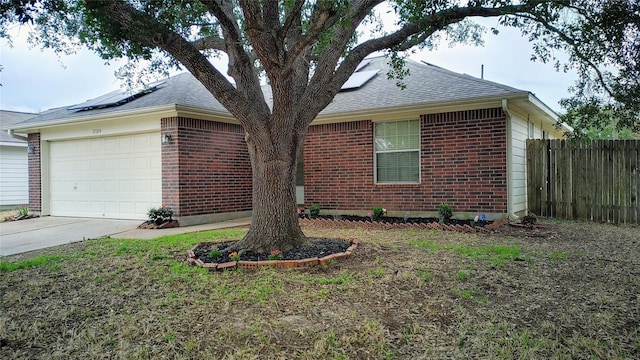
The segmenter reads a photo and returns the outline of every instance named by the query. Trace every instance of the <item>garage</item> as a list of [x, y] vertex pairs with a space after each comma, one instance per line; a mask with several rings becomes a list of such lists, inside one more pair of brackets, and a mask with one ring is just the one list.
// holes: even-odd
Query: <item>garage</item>
[[49, 145], [50, 169], [50, 213], [54, 216], [65, 216], [146, 220], [148, 208], [160, 206], [162, 201], [161, 144], [159, 132], [117, 136], [58, 141], [51, 141]]

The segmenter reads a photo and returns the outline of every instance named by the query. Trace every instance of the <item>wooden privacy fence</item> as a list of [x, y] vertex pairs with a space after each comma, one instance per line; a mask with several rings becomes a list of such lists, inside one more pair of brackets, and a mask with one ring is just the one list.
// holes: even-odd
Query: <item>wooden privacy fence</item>
[[527, 191], [529, 210], [537, 215], [567, 219], [582, 219], [607, 222], [640, 224], [640, 140], [607, 140], [576, 143], [565, 140], [527, 140], [526, 148], [527, 172]]

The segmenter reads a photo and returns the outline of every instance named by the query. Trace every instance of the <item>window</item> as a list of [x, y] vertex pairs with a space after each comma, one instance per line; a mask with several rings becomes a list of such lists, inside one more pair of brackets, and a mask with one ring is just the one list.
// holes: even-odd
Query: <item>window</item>
[[534, 139], [535, 137], [535, 126], [533, 122], [529, 121], [528, 122], [528, 138], [530, 139]]
[[542, 139], [549, 139], [549, 136], [547, 131], [545, 130], [543, 130], [542, 133]]
[[418, 120], [401, 121], [380, 123], [375, 124], [374, 144], [375, 146], [375, 175], [376, 183], [419, 183], [420, 175], [420, 132]]

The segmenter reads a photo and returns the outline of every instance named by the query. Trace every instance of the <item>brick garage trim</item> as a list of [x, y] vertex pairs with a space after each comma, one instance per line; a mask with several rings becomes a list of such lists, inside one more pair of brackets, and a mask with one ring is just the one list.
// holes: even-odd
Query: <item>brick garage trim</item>
[[238, 125], [183, 117], [171, 117], [161, 119], [162, 134], [170, 135], [172, 141], [162, 145], [162, 197], [165, 204], [172, 207], [176, 216], [189, 216], [250, 211], [252, 204], [252, 188], [251, 165], [242, 127]]
[[41, 138], [40, 133], [30, 133], [28, 136], [28, 146], [32, 147], [33, 151], [28, 154], [28, 177], [29, 199], [29, 209], [34, 212], [42, 212], [42, 192], [41, 155]]
[[370, 210], [375, 206], [384, 206], [391, 211], [425, 212], [436, 211], [440, 203], [447, 202], [453, 207], [455, 212], [466, 212], [507, 213], [506, 117], [501, 108], [486, 109], [441, 113], [420, 116], [421, 138], [421, 184], [374, 184], [374, 170], [373, 123], [368, 120], [311, 126], [304, 147], [305, 201], [307, 205], [314, 203], [327, 210], [352, 209]]

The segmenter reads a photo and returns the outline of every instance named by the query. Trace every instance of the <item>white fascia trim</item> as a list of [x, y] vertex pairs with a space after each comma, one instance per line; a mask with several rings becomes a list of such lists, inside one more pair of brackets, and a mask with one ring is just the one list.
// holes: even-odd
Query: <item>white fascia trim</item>
[[175, 116], [176, 110], [176, 105], [174, 104], [144, 108], [132, 110], [118, 111], [110, 112], [94, 115], [70, 118], [65, 118], [36, 124], [32, 124], [25, 126], [12, 128], [13, 131], [18, 130], [22, 132], [33, 132], [42, 129], [81, 122], [83, 123], [110, 120], [117, 118], [135, 117], [141, 115], [160, 114], [165, 113], [169, 116]]
[[[407, 114], [408, 117], [411, 114], [425, 114], [464, 110], [472, 110], [481, 108], [498, 107], [502, 106], [502, 100], [506, 98], [504, 97], [486, 97], [455, 101], [436, 102], [397, 106], [393, 107], [379, 108], [363, 111], [355, 111], [329, 114], [325, 115], [320, 114], [310, 125], [314, 125], [338, 122], [344, 122], [360, 120], [384, 121], [389, 115]], [[528, 93], [518, 93], [506, 97], [508, 99], [527, 99]]]
[[25, 142], [14, 142], [0, 141], [0, 146], [17, 147], [27, 147], [27, 143]]
[[[559, 116], [555, 111], [550, 108], [533, 94], [529, 92], [529, 101], [535, 106], [548, 116], [555, 120], [556, 124], [558, 122]], [[574, 132], [574, 129], [566, 123], [562, 122], [561, 125], [564, 129], [570, 132]]]
[[209, 120], [227, 123], [239, 124], [239, 122], [231, 113], [224, 111], [218, 111], [202, 108], [180, 105], [176, 105], [175, 109], [179, 116], [187, 117], [205, 120]]

